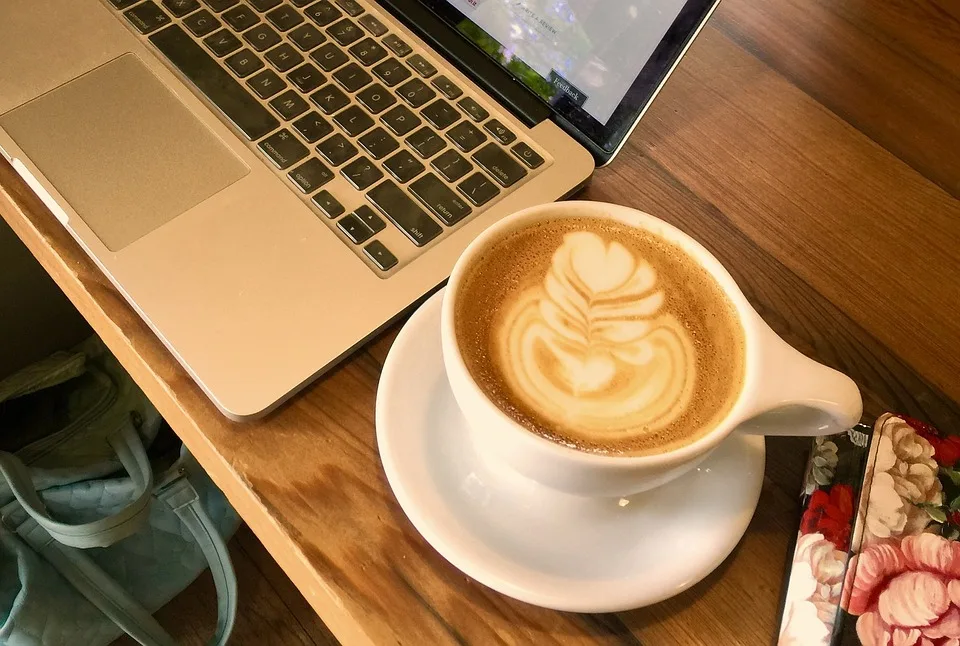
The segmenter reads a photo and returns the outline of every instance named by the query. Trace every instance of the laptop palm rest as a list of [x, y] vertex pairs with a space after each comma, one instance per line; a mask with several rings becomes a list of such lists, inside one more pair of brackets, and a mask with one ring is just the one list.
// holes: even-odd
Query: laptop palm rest
[[126, 54], [0, 116], [0, 124], [108, 249], [115, 252], [166, 223], [245, 176], [250, 169], [180, 102], [134, 54]]

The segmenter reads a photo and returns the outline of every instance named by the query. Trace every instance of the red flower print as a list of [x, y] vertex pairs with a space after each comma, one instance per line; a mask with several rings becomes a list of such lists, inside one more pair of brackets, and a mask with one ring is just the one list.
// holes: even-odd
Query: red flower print
[[901, 418], [934, 447], [934, 458], [940, 466], [951, 468], [960, 460], [960, 437], [956, 436], [942, 437], [939, 431], [931, 425], [909, 417], [904, 416]]
[[811, 497], [802, 518], [800, 528], [801, 534], [820, 533], [842, 551], [846, 551], [849, 547], [851, 524], [854, 509], [853, 502], [853, 491], [851, 486], [846, 484], [835, 484], [830, 488], [829, 493], [821, 489], [814, 492]]
[[934, 534], [925, 533], [904, 537], [900, 543], [884, 543], [871, 545], [851, 560], [843, 588], [841, 605], [851, 614], [859, 616], [856, 627], [858, 636], [863, 646], [925, 646], [956, 644], [960, 641], [960, 543], [952, 542]]

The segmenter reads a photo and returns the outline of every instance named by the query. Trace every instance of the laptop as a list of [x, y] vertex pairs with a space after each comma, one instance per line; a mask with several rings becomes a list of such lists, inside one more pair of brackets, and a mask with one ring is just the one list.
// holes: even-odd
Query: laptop
[[711, 13], [717, 0], [4, 0], [0, 5], [0, 151], [226, 416], [237, 420], [265, 414], [442, 284], [466, 244], [491, 223], [519, 209], [567, 197], [585, 184], [595, 167], [611, 161]]

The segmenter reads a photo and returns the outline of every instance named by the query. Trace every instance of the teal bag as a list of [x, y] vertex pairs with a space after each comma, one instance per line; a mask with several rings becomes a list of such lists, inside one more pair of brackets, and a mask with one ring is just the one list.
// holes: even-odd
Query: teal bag
[[151, 646], [175, 646], [175, 642], [151, 615], [210, 566], [218, 595], [218, 623], [211, 644], [226, 644], [236, 615], [236, 579], [224, 541], [240, 525], [236, 512], [185, 449], [150, 450], [164, 422], [148, 400], [99, 341], [93, 338], [71, 352], [60, 352], [0, 382], [0, 444], [12, 451], [0, 451], [0, 644], [14, 646], [107, 645], [125, 632], [140, 643]]

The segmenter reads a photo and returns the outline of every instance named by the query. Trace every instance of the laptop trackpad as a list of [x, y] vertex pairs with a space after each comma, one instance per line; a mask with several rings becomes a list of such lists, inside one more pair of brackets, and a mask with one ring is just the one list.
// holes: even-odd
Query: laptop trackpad
[[126, 54], [0, 116], [0, 124], [110, 251], [118, 251], [246, 175], [250, 169], [180, 102], [134, 54]]

